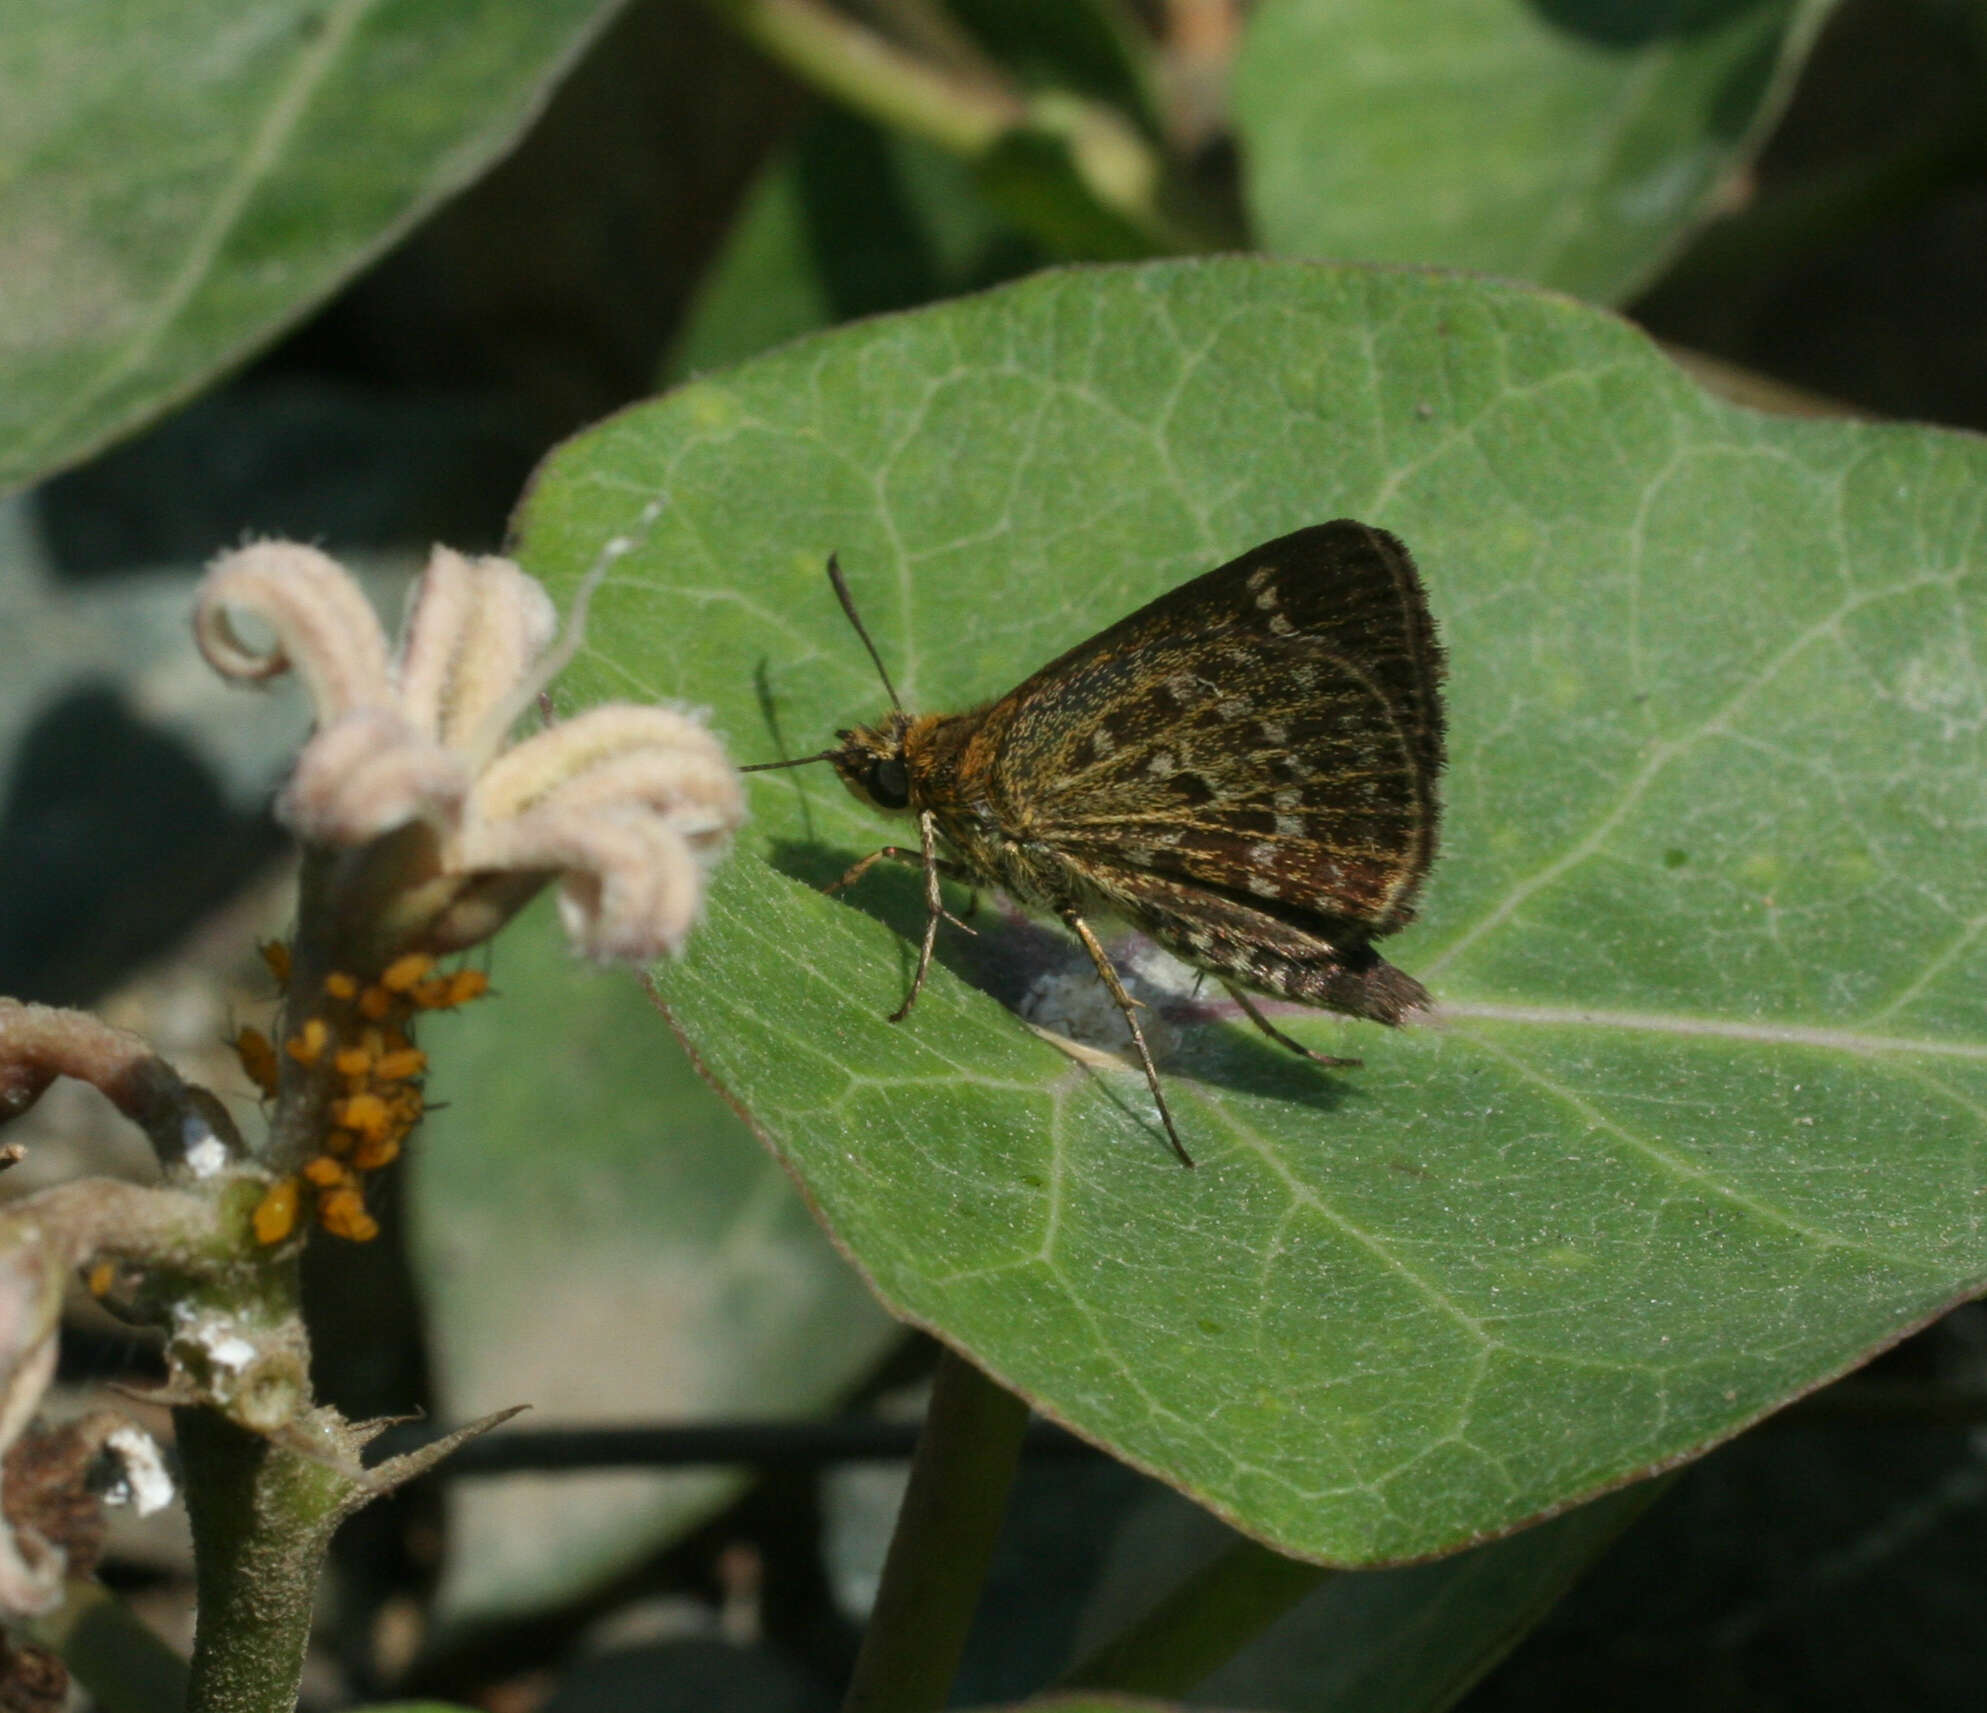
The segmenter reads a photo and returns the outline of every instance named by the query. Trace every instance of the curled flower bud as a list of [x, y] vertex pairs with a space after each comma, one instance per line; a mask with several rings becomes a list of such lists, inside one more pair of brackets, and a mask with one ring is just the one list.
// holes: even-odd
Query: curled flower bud
[[[488, 936], [550, 879], [560, 879], [562, 914], [576, 946], [595, 957], [640, 963], [679, 950], [698, 913], [705, 876], [744, 817], [737, 773], [697, 716], [676, 708], [605, 705], [506, 746], [512, 728], [561, 659], [549, 655], [556, 614], [543, 589], [510, 561], [437, 549], [413, 592], [397, 653], [350, 577], [322, 552], [293, 543], [264, 542], [221, 556], [201, 586], [195, 622], [196, 640], [217, 672], [251, 682], [295, 669], [313, 699], [318, 723], [278, 804], [278, 815], [309, 844], [328, 849], [371, 845], [397, 834], [392, 900], [378, 902], [393, 950], [453, 951]], [[229, 616], [236, 609], [260, 618], [275, 638], [267, 649], [245, 644]]]

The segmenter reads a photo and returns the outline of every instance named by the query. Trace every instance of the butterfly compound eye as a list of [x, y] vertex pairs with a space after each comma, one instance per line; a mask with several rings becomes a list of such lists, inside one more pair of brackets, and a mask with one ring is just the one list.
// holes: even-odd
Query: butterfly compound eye
[[871, 766], [865, 782], [868, 793], [880, 808], [894, 810], [906, 808], [909, 803], [909, 783], [907, 770], [903, 760], [893, 757], [876, 760]]

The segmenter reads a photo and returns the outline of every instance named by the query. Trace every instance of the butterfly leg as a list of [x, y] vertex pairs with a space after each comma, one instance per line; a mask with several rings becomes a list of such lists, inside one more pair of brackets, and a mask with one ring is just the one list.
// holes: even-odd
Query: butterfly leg
[[935, 817], [928, 811], [921, 811], [918, 818], [921, 838], [920, 857], [924, 868], [927, 920], [916, 967], [910, 987], [902, 1004], [889, 1018], [892, 1023], [901, 1022], [908, 1015], [925, 982], [934, 951], [939, 922], [948, 915], [943, 906], [940, 885], [941, 864], [935, 850]]
[[1334, 1068], [1359, 1068], [1362, 1064], [1361, 1059], [1339, 1057], [1322, 1054], [1306, 1047], [1273, 1025], [1243, 989], [1225, 981], [1222, 985], [1250, 1020], [1271, 1039], [1292, 1051], [1321, 1065]]
[[919, 852], [896, 846], [884, 846], [856, 862], [838, 879], [824, 888], [824, 892], [831, 895], [854, 885], [878, 862], [885, 859], [919, 862]]
[[[829, 896], [858, 882], [876, 862], [886, 859], [900, 860], [925, 866], [924, 853], [903, 847], [887, 846], [874, 851], [856, 863], [836, 881], [822, 889]], [[959, 864], [934, 856], [930, 859], [939, 875], [957, 880], [970, 879], [968, 872]], [[944, 919], [970, 934], [978, 934], [968, 921], [948, 911], [943, 911]], [[966, 913], [968, 918], [976, 912], [978, 895], [975, 891], [970, 897]]]
[[1136, 1002], [1127, 994], [1117, 970], [1086, 921], [1072, 908], [1058, 912], [1063, 921], [1080, 940], [1090, 955], [1100, 978], [1119, 1007], [1128, 1027], [1172, 1150], [1184, 1166], [1192, 1168], [1195, 1162], [1184, 1148], [1165, 1100], [1155, 1064], [1136, 1015]]

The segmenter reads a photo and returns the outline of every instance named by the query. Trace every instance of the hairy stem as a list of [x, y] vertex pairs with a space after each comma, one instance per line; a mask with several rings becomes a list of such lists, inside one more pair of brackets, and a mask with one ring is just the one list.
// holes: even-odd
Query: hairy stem
[[353, 1482], [329, 1461], [307, 1457], [291, 1447], [244, 1431], [205, 1407], [175, 1410], [177, 1440], [185, 1472], [184, 1490], [194, 1534], [198, 1613], [187, 1713], [292, 1713], [309, 1638], [315, 1585], [333, 1531], [352, 1506]]
[[208, 1090], [191, 1087], [140, 1037], [107, 1024], [93, 1014], [0, 997], [0, 1124], [29, 1109], [57, 1077], [69, 1077], [94, 1085], [146, 1132], [162, 1165], [171, 1168], [185, 1161], [189, 1149], [202, 1142], [218, 1143], [226, 1157], [240, 1157], [242, 1145], [231, 1118]]
[[844, 1707], [844, 1713], [929, 1713], [944, 1706], [963, 1651], [1001, 1524], [1028, 1414], [1027, 1405], [949, 1349], [943, 1356], [869, 1625]]

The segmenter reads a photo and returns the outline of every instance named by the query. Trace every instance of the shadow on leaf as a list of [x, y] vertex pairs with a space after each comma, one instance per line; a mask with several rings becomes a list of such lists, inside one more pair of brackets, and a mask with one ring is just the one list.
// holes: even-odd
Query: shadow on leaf
[[[1102, 1052], [1136, 1067], [1127, 1032], [1083, 948], [1065, 930], [1016, 909], [999, 894], [977, 895], [951, 881], [945, 883], [946, 907], [967, 921], [973, 933], [942, 922], [933, 963], [1038, 1029], [1071, 1042], [1077, 1057]], [[1302, 1060], [1263, 1038], [1215, 983], [1188, 994], [1147, 974], [1144, 965], [1155, 949], [1144, 937], [1120, 929], [1114, 937], [1105, 926], [1106, 944], [1131, 994], [1162, 1027], [1146, 1029], [1160, 1073], [1245, 1094], [1275, 1098], [1330, 1112], [1356, 1093], [1356, 1080]], [[901, 978], [908, 989], [926, 919], [922, 876], [911, 862], [884, 862], [836, 898], [888, 927], [900, 940]], [[765, 859], [780, 873], [817, 889], [828, 889], [864, 854], [793, 840], [773, 840]], [[916, 1011], [904, 1026], [916, 1027]], [[1066, 993], [1073, 1004], [1056, 1003]]]

